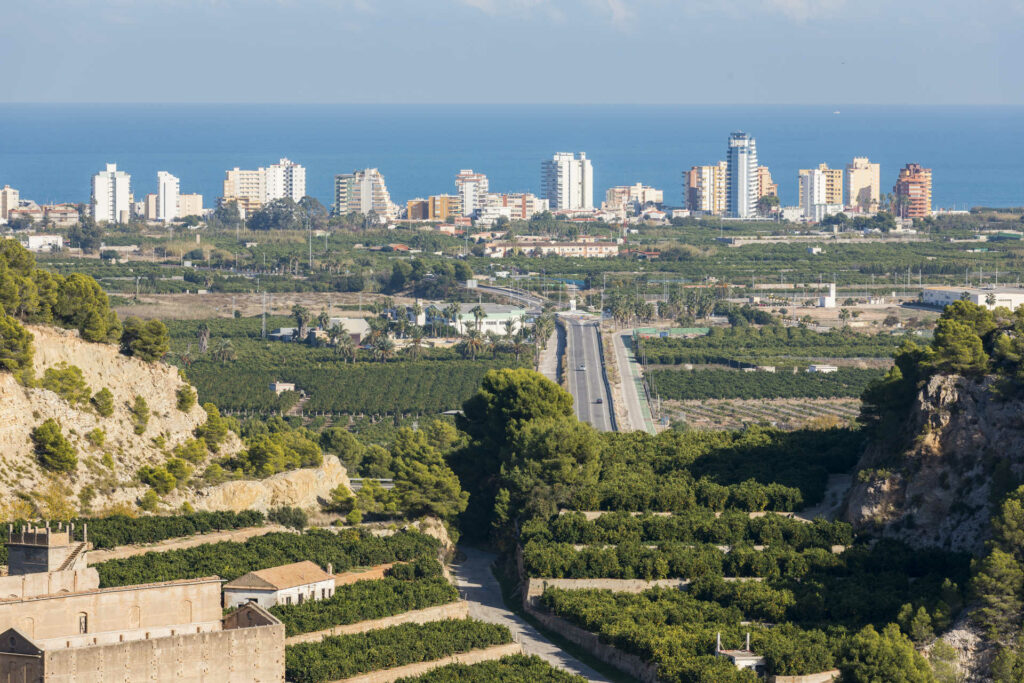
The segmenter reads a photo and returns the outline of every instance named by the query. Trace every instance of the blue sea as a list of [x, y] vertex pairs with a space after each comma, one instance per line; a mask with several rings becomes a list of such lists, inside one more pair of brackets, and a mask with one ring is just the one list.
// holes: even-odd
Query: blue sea
[[540, 161], [557, 151], [584, 151], [593, 160], [597, 203], [609, 186], [641, 182], [663, 189], [668, 205], [681, 205], [681, 172], [693, 165], [713, 163], [724, 157], [729, 132], [740, 129], [756, 137], [760, 162], [770, 167], [785, 204], [796, 204], [796, 171], [823, 162], [840, 169], [856, 155], [882, 163], [882, 188], [889, 191], [901, 166], [915, 161], [933, 169], [935, 207], [1024, 206], [1024, 107], [840, 107], [780, 106], [526, 105], [56, 105], [4, 104], [0, 106], [0, 186], [7, 183], [38, 202], [88, 201], [91, 175], [111, 161], [130, 173], [136, 198], [156, 190], [156, 171], [166, 170], [181, 178], [181, 191], [202, 193], [207, 207], [220, 193], [226, 168], [254, 168], [287, 157], [307, 167], [307, 192], [330, 206], [334, 174], [370, 166], [383, 171], [394, 201], [454, 191], [453, 176], [464, 167], [488, 174], [493, 191], [539, 191]]

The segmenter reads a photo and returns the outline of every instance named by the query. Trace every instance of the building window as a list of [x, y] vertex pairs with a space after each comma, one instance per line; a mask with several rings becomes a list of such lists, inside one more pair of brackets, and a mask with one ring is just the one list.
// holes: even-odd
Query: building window
[[80, 634], [84, 634], [88, 633], [88, 615], [85, 613], [78, 613], [78, 629]]
[[292, 601], [291, 596], [286, 596], [285, 601], [286, 601], [285, 604], [287, 605], [291, 605]]

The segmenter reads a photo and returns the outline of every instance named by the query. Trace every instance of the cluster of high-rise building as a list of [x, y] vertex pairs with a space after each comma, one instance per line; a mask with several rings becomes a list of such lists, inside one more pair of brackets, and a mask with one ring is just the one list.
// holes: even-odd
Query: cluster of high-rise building
[[227, 171], [223, 186], [223, 202], [235, 202], [242, 216], [247, 215], [276, 200], [286, 198], [298, 202], [306, 195], [306, 176], [304, 167], [283, 157], [278, 163], [248, 171], [237, 167]]
[[[773, 182], [769, 168], [758, 163], [755, 139], [743, 132], [735, 132], [729, 137], [726, 160], [712, 165], [694, 166], [684, 173], [684, 199], [687, 209], [694, 213], [745, 219], [757, 217], [766, 204], [759, 205], [761, 198], [768, 196], [778, 197], [778, 185]], [[843, 169], [831, 168], [825, 162], [813, 169], [800, 169], [797, 176], [798, 190], [797, 214], [803, 219], [812, 222], [819, 222], [828, 216], [842, 212], [873, 213], [883, 208], [882, 203], [880, 164], [869, 162], [868, 157], [857, 157]], [[908, 164], [900, 173], [893, 191], [893, 209], [901, 218], [922, 218], [931, 214], [931, 171], [916, 164]]]
[[180, 179], [165, 171], [158, 171], [157, 176], [158, 193], [146, 195], [141, 201], [136, 202], [131, 191], [131, 177], [128, 173], [118, 170], [116, 164], [106, 164], [106, 168], [92, 177], [91, 212], [95, 222], [127, 223], [134, 216], [153, 221], [167, 222], [187, 216], [199, 216], [203, 214], [202, 195], [180, 193]]

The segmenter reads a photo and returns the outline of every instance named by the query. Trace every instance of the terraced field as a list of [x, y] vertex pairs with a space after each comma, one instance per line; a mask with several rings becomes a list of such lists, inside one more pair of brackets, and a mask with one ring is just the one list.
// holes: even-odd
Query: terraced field
[[672, 420], [681, 420], [691, 427], [701, 429], [738, 429], [751, 424], [770, 424], [779, 428], [789, 430], [818, 425], [826, 426], [848, 423], [856, 418], [860, 410], [860, 399], [806, 399], [769, 399], [765, 400], [715, 399], [687, 401], [664, 401], [664, 408]]

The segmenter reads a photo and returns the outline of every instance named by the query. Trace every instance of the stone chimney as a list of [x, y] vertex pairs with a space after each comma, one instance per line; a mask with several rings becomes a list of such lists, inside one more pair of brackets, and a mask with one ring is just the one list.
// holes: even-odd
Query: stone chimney
[[751, 651], [750, 642], [750, 633], [748, 632], [747, 631], [745, 645], [745, 649], [748, 653], [749, 652]]
[[715, 654], [717, 654], [721, 652], [721, 634], [722, 633], [718, 632], [716, 637], [716, 641]]
[[332, 563], [328, 563], [327, 568], [327, 573], [332, 575], [333, 576], [334, 574], [333, 569], [333, 565]]

